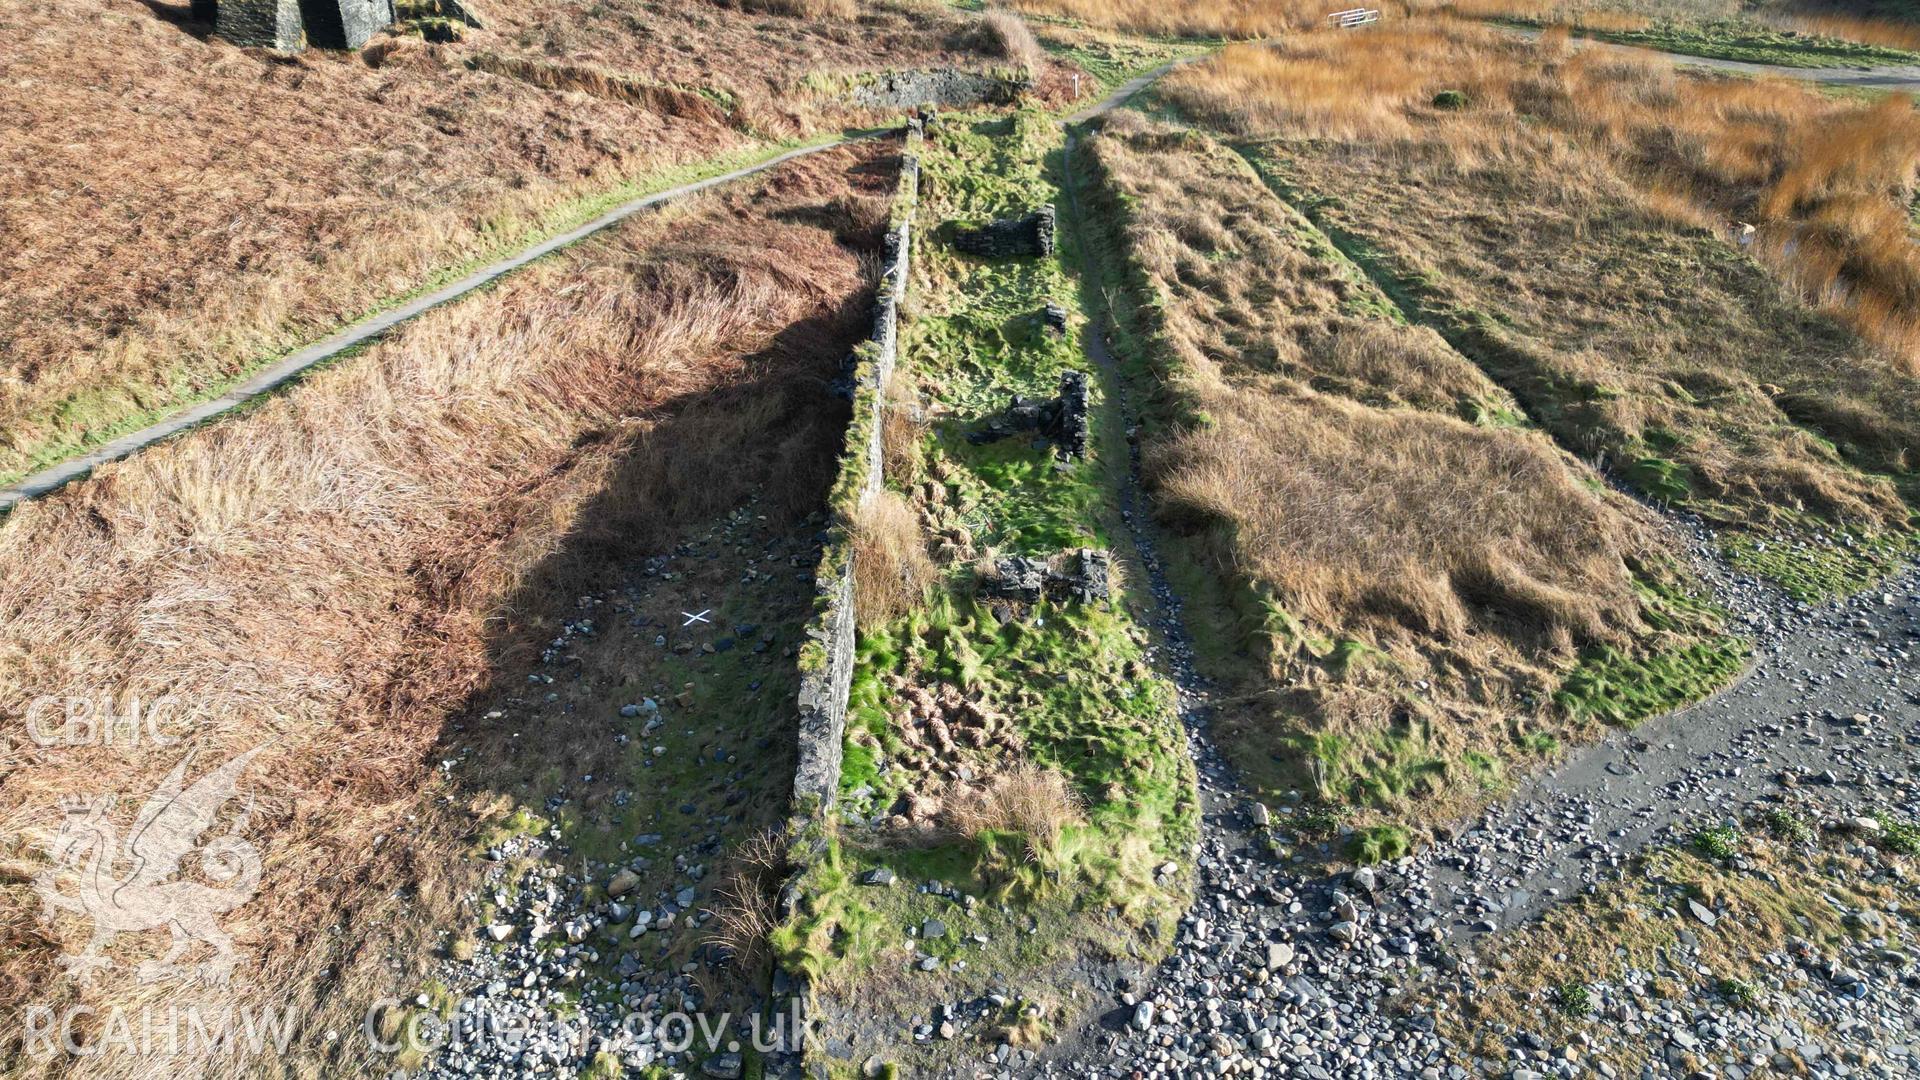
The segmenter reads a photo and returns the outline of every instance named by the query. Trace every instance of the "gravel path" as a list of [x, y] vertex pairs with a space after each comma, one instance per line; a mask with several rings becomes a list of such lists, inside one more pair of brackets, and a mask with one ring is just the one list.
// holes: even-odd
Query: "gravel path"
[[[1910, 572], [1851, 601], [1811, 610], [1751, 583], [1723, 579], [1719, 591], [1756, 645], [1755, 662], [1746, 677], [1716, 697], [1608, 738], [1531, 780], [1463, 837], [1417, 860], [1431, 871], [1432, 892], [1416, 902], [1425, 910], [1454, 912], [1448, 933], [1455, 938], [1523, 922], [1560, 896], [1611, 875], [1629, 854], [1655, 840], [1678, 820], [1723, 817], [1787, 784], [1853, 787], [1861, 801], [1889, 807], [1914, 805], [1914, 767], [1920, 759], [1920, 683], [1912, 663], [1920, 633], [1920, 575]], [[1704, 536], [1695, 554], [1710, 558]]]

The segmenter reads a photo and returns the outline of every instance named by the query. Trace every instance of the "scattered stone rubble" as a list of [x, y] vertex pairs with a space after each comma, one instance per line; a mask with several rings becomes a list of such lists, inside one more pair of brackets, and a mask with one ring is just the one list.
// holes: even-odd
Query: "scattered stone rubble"
[[985, 762], [1017, 759], [1027, 750], [1024, 738], [1011, 718], [948, 683], [925, 686], [899, 675], [888, 675], [884, 681], [905, 710], [892, 718], [892, 729], [901, 737], [893, 754], [862, 731], [852, 737], [873, 750], [875, 770], [882, 775], [904, 771], [904, 792], [886, 801], [868, 784], [844, 794], [838, 807], [845, 822], [901, 832], [937, 830], [947, 797], [953, 790], [974, 786], [986, 772]]
[[910, 109], [937, 106], [960, 108], [1013, 103], [1032, 87], [1030, 81], [989, 73], [947, 68], [896, 71], [880, 73], [856, 86], [845, 95], [847, 102], [857, 107], [883, 109]]
[[1015, 394], [1004, 412], [988, 419], [983, 427], [967, 436], [976, 444], [992, 442], [1025, 432], [1036, 432], [1054, 445], [1063, 460], [1083, 458], [1087, 455], [1089, 436], [1089, 392], [1088, 375], [1078, 371], [1066, 371], [1060, 376], [1059, 391], [1054, 398], [1037, 401]]
[[[695, 712], [694, 684], [665, 684], [621, 700], [605, 696], [610, 674], [591, 647], [615, 639], [623, 651], [727, 665], [738, 676], [795, 662], [786, 640], [804, 607], [819, 554], [818, 517], [799, 531], [773, 527], [749, 504], [669, 552], [630, 562], [623, 587], [578, 598], [584, 617], [567, 621], [542, 651], [522, 693], [476, 722], [534, 733], [553, 718], [586, 706], [606, 710], [607, 738], [620, 747], [638, 741], [643, 751], [630, 787], [676, 784], [660, 818], [631, 819], [610, 862], [586, 857], [561, 827], [512, 836], [486, 849], [481, 884], [466, 900], [473, 919], [433, 976], [451, 999], [448, 1020], [428, 995], [404, 1003], [409, 1010], [434, 1010], [418, 1020], [428, 1063], [415, 1074], [442, 1079], [576, 1076], [605, 1054], [633, 1076], [664, 1068], [666, 1075], [740, 1078], [762, 1008], [779, 1015], [782, 987], [767, 1001], [740, 992], [718, 1001], [706, 985], [725, 973], [734, 959], [706, 934], [720, 866], [752, 822], [741, 808], [765, 781], [752, 769], [775, 752], [773, 738], [723, 728], [724, 718]], [[580, 829], [615, 820], [634, 795], [626, 786], [595, 798], [566, 781], [540, 795], [539, 810], [556, 821], [569, 807], [581, 811]], [[678, 613], [725, 603], [784, 614], [781, 627], [723, 621], [690, 624]], [[672, 1017], [698, 1012], [714, 1027], [682, 1046]], [[463, 750], [441, 765], [452, 776], [468, 768]], [[665, 777], [701, 763], [693, 782]], [[774, 1041], [775, 1023], [761, 1021], [761, 1045]], [[757, 695], [763, 684], [753, 677], [744, 692]], [[706, 591], [724, 584], [724, 597]]]
[[994, 562], [991, 573], [982, 579], [980, 592], [987, 597], [1036, 603], [1045, 598], [1060, 602], [1087, 604], [1108, 600], [1110, 592], [1111, 553], [1103, 549], [1082, 548], [1044, 559], [1020, 555], [1003, 556]]

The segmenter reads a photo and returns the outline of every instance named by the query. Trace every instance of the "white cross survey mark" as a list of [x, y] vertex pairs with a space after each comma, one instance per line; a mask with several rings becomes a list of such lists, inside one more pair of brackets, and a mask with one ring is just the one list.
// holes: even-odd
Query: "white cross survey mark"
[[687, 618], [682, 627], [692, 626], [695, 623], [711, 623], [707, 617], [711, 612], [712, 609], [705, 609], [697, 614], [687, 612], [683, 610], [681, 614]]

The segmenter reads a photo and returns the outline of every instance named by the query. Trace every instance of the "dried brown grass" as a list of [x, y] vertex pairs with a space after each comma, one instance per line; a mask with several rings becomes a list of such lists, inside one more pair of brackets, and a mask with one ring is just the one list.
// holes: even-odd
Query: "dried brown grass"
[[1057, 849], [1066, 828], [1085, 822], [1082, 804], [1059, 769], [1025, 761], [997, 774], [983, 786], [964, 789], [947, 801], [945, 810], [950, 827], [961, 836], [972, 838], [988, 833], [1009, 833], [1023, 837], [1030, 862], [1046, 862]]
[[1650, 14], [1635, 10], [1622, 10], [1614, 6], [1602, 8], [1559, 0], [1445, 0], [1439, 3], [1418, 3], [1413, 6], [1420, 13], [1442, 13], [1469, 19], [1511, 19], [1586, 30], [1634, 31], [1644, 29], [1654, 22]]
[[1819, 36], [1909, 51], [1920, 52], [1920, 27], [1911, 23], [1821, 11], [1794, 11], [1768, 16], [1767, 22], [1811, 36]]
[[[727, 959], [720, 973], [733, 984], [744, 985], [756, 981], [771, 958], [769, 935], [779, 926], [778, 897], [789, 870], [786, 837], [783, 830], [768, 828], [752, 834], [737, 844], [728, 854], [716, 877], [706, 938], [725, 952]], [[718, 1000], [717, 987], [709, 987], [709, 998]], [[704, 976], [712, 969], [703, 967]]]
[[997, 55], [1030, 75], [1042, 67], [1046, 55], [1026, 22], [1017, 13], [997, 8], [982, 15], [982, 26], [986, 40], [986, 47], [978, 50], [988, 55]]
[[[1359, 35], [1309, 35], [1272, 48], [1243, 46], [1172, 76], [1168, 91], [1182, 104], [1237, 134], [1446, 146], [1460, 169], [1482, 168], [1525, 142], [1512, 129], [1521, 118], [1544, 122], [1578, 142], [1549, 148], [1564, 160], [1580, 160], [1582, 174], [1619, 165], [1669, 218], [1758, 220], [1768, 227], [1758, 253], [1803, 296], [1851, 323], [1911, 374], [1920, 371], [1920, 250], [1904, 221], [1920, 175], [1920, 119], [1903, 96], [1864, 106], [1834, 101], [1787, 82], [1690, 78], [1654, 56], [1616, 50], [1571, 52], [1561, 31], [1530, 47], [1489, 30], [1446, 22], [1418, 21]], [[1462, 91], [1471, 103], [1471, 116], [1441, 115], [1430, 102], [1442, 90]]]
[[[278, 57], [199, 37], [137, 0], [56, 0], [0, 8], [0, 108], [10, 119], [0, 132], [0, 324], [0, 477], [23, 471], [35, 455], [185, 399], [460, 266], [530, 237], [545, 222], [621, 184], [853, 118], [803, 85], [809, 73], [987, 62], [949, 47], [960, 13], [882, 9], [854, 21], [738, 15], [705, 0], [501, 0], [488, 6], [487, 28], [448, 46], [383, 35], [360, 53]], [[732, 101], [727, 111], [700, 91]]]
[[[1809, 514], [1854, 527], [1902, 526], [1909, 512], [1895, 485], [1909, 484], [1920, 435], [1920, 388], [1914, 381], [1913, 233], [1891, 219], [1913, 182], [1912, 116], [1902, 104], [1863, 106], [1824, 100], [1792, 85], [1687, 77], [1653, 56], [1519, 43], [1491, 31], [1445, 22], [1387, 28], [1362, 38], [1287, 41], [1257, 57], [1238, 50], [1175, 76], [1171, 91], [1183, 105], [1232, 131], [1272, 141], [1261, 151], [1328, 223], [1379, 254], [1381, 265], [1450, 323], [1475, 354], [1569, 449], [1621, 470], [1677, 462], [1701, 510], [1723, 522], [1774, 527], [1782, 516]], [[1735, 221], [1757, 221], [1756, 264], [1734, 254]], [[1430, 97], [1446, 88], [1464, 92], [1467, 109], [1436, 108]], [[1351, 60], [1356, 90], [1340, 91], [1339, 74]]]
[[1347, 6], [1365, 6], [1379, 11], [1384, 21], [1391, 22], [1422, 14], [1445, 13], [1473, 19], [1503, 18], [1569, 25], [1584, 29], [1635, 30], [1650, 25], [1655, 14], [1664, 14], [1677, 5], [1690, 11], [1696, 6], [1687, 0], [1676, 0], [1671, 4], [1652, 2], [1633, 5], [1647, 10], [1620, 10], [1619, 5], [1600, 7], [1564, 0], [1387, 0], [1360, 5], [1314, 3], [1307, 0], [1224, 0], [1220, 2], [1193, 0], [1009, 0], [1012, 7], [1036, 16], [1071, 19], [1093, 26], [1135, 33], [1180, 37], [1209, 37], [1243, 41], [1320, 31], [1352, 35], [1329, 25], [1328, 15]]
[[1166, 36], [1215, 37], [1244, 40], [1319, 26], [1332, 8], [1299, 0], [1088, 0], [1011, 0], [1010, 7], [1033, 15], [1076, 20], [1095, 27]]
[[739, 7], [745, 11], [799, 18], [853, 20], [859, 13], [859, 5], [853, 0], [738, 0]]
[[924, 403], [920, 400], [916, 378], [906, 365], [897, 365], [884, 389], [886, 405], [881, 420], [882, 476], [894, 478], [918, 476], [923, 441], [927, 426]]
[[1635, 537], [1635, 523], [1588, 488], [1543, 439], [1471, 426], [1454, 418], [1417, 411], [1381, 410], [1320, 397], [1297, 400], [1240, 391], [1208, 399], [1211, 425], [1184, 432], [1158, 449], [1154, 462], [1158, 490], [1172, 514], [1231, 525], [1215, 542], [1236, 566], [1311, 624], [1374, 640], [1418, 637], [1453, 643], [1488, 635], [1525, 656], [1570, 658], [1577, 645], [1616, 641], [1637, 616], [1624, 559]]
[[[1518, 411], [1509, 397], [1434, 333], [1387, 320], [1385, 298], [1333, 252], [1309, 245], [1312, 229], [1272, 195], [1242, 159], [1212, 140], [1120, 114], [1085, 146], [1108, 211], [1120, 224], [1150, 348], [1173, 401], [1142, 444], [1156, 507], [1227, 614], [1215, 621], [1238, 625], [1223, 653], [1266, 658], [1264, 669], [1234, 672], [1251, 704], [1232, 709], [1222, 729], [1251, 762], [1269, 762], [1289, 739], [1332, 733], [1366, 747], [1406, 728], [1400, 689], [1416, 678], [1432, 683], [1422, 718], [1424, 751], [1448, 758], [1470, 748], [1502, 756], [1512, 701], [1549, 692], [1581, 647], [1637, 639], [1646, 632], [1628, 565], [1645, 563], [1654, 543], [1635, 507], [1593, 486], [1592, 477], [1539, 433], [1469, 423], [1460, 417]], [[1426, 809], [1441, 814], [1475, 793], [1459, 786], [1429, 793]], [[1384, 662], [1370, 667], [1328, 652], [1335, 641], [1359, 646]], [[1305, 697], [1275, 704], [1276, 686]]]
[[1161, 434], [1148, 449], [1149, 466], [1166, 511], [1219, 546], [1214, 558], [1279, 595], [1289, 611], [1328, 631], [1400, 647], [1416, 640], [1503, 639], [1529, 650], [1565, 653], [1577, 642], [1609, 641], [1636, 619], [1625, 562], [1643, 540], [1634, 521], [1589, 489], [1546, 440], [1528, 433], [1475, 427], [1456, 418], [1464, 412], [1514, 407], [1502, 391], [1433, 333], [1357, 312], [1356, 302], [1378, 300], [1359, 275], [1300, 245], [1302, 228], [1241, 161], [1216, 143], [1148, 127], [1124, 116], [1088, 145], [1097, 170], [1122, 200], [1126, 248], [1165, 307], [1157, 316], [1157, 344], [1171, 364], [1167, 376], [1205, 422]]
[[[24, 1004], [295, 1004], [311, 1041], [328, 1027], [354, 1033], [369, 999], [402, 990], [435, 926], [458, 925], [472, 796], [440, 779], [429, 758], [449, 717], [476, 688], [515, 674], [492, 671], [493, 634], [532, 575], [549, 574], [560, 543], [590, 558], [598, 529], [633, 526], [615, 550], [625, 551], [676, 515], [729, 509], [764, 470], [756, 455], [815, 448], [819, 462], [785, 462], [773, 492], [823, 493], [831, 466], [830, 413], [791, 406], [771, 417], [756, 402], [765, 393], [816, 403], [820, 381], [860, 331], [863, 260], [838, 237], [876, 234], [890, 180], [857, 154], [841, 150], [789, 165], [764, 182], [635, 222], [466, 301], [427, 315], [369, 351], [240, 418], [151, 449], [0, 523], [0, 714], [16, 718], [41, 694], [175, 695], [195, 711], [190, 745], [209, 763], [271, 741], [246, 780], [258, 798], [249, 835], [267, 858], [261, 893], [227, 920], [249, 959], [228, 987], [137, 986], [119, 972], [91, 991], [55, 977], [51, 960], [86, 929], [70, 919], [43, 928], [22, 882], [45, 862], [37, 847], [57, 821], [56, 797], [95, 791], [146, 793], [178, 758], [180, 747], [27, 748], [0, 779], [5, 891], [0, 896], [0, 1042], [14, 1061]], [[234, 1060], [155, 1063], [117, 1054], [92, 1060], [21, 1061], [23, 1075], [226, 1075]], [[296, 1069], [364, 1072], [359, 1040], [308, 1044]], [[872, 205], [865, 224], [833, 220], [850, 187]], [[137, 959], [158, 951], [155, 935], [123, 935], [112, 953]], [[681, 412], [711, 399], [698, 424], [676, 424]], [[588, 504], [615, 521], [582, 520]]]
[[919, 516], [898, 493], [883, 489], [864, 498], [849, 523], [855, 585], [856, 616], [860, 627], [878, 629], [924, 602], [937, 574]]

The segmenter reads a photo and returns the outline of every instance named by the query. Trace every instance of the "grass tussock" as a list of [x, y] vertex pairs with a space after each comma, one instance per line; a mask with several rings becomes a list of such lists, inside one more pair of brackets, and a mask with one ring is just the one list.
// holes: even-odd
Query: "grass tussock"
[[[0, 713], [19, 717], [39, 695], [174, 696], [189, 719], [185, 747], [55, 746], [17, 753], [0, 782], [0, 879], [25, 882], [46, 865], [40, 846], [57, 828], [62, 795], [150, 792], [188, 747], [208, 766], [264, 744], [243, 785], [258, 796], [246, 835], [266, 858], [260, 892], [228, 922], [249, 957], [228, 987], [138, 985], [124, 965], [162, 950], [165, 934], [123, 934], [109, 952], [122, 964], [89, 990], [57, 976], [54, 958], [85, 943], [84, 922], [38, 923], [38, 900], [25, 888], [0, 892], [0, 1041], [15, 1046], [24, 1005], [264, 1004], [297, 1008], [304, 1032], [352, 1028], [370, 1000], [395, 991], [394, 957], [419, 960], [435, 926], [471, 926], [453, 906], [464, 892], [467, 798], [430, 766], [444, 726], [466, 697], [498, 678], [524, 683], [525, 672], [496, 672], [496, 635], [519, 615], [505, 605], [532, 579], [565, 571], [564, 559], [630, 558], [691, 514], [718, 515], [764, 483], [776, 514], [814, 510], [830, 479], [838, 418], [819, 407], [820, 385], [863, 329], [863, 259], [841, 236], [876, 245], [890, 181], [869, 157], [841, 150], [793, 164], [762, 183], [632, 223], [464, 302], [429, 314], [359, 356], [234, 420], [161, 445], [0, 522]], [[94, 1076], [147, 1076], [181, 1067], [120, 1054], [95, 1061]], [[337, 1072], [367, 1072], [363, 1044], [341, 1042]], [[838, 221], [849, 190], [863, 199], [863, 221]]]
[[1541, 438], [1476, 427], [1454, 418], [1411, 411], [1382, 411], [1339, 401], [1287, 400], [1251, 393], [1231, 393], [1207, 400], [1214, 424], [1184, 433], [1162, 448], [1155, 463], [1161, 494], [1176, 512], [1232, 523], [1230, 552], [1238, 566], [1311, 622], [1353, 634], [1371, 622], [1447, 642], [1491, 629], [1516, 642], [1569, 655], [1575, 644], [1608, 641], [1632, 621], [1636, 606], [1623, 560], [1634, 531], [1631, 519], [1612, 511]]
[[730, 851], [718, 874], [707, 911], [712, 915], [706, 937], [728, 957], [720, 971], [743, 983], [757, 979], [771, 958], [769, 938], [780, 925], [777, 897], [789, 874], [788, 852], [785, 834], [778, 830], [766, 829], [748, 836]]
[[885, 626], [924, 602], [938, 573], [927, 551], [927, 541], [919, 516], [896, 491], [880, 490], [863, 499], [849, 524], [850, 528], [857, 620], [864, 629]]
[[983, 786], [966, 789], [947, 802], [946, 810], [951, 828], [962, 836], [976, 838], [988, 833], [1009, 834], [1024, 839], [1029, 861], [1038, 863], [1050, 861], [1068, 827], [1084, 823], [1085, 815], [1065, 776], [1056, 769], [1033, 763], [1019, 763], [996, 775]]
[[960, 43], [970, 51], [1000, 60], [1003, 67], [1020, 72], [1031, 78], [1044, 68], [1046, 53], [1026, 21], [1017, 12], [1003, 8], [990, 8], [962, 32]]
[[884, 390], [886, 405], [881, 417], [882, 476], [891, 477], [909, 477], [917, 474], [926, 430], [925, 406], [920, 399], [916, 377], [904, 366], [896, 366]]

